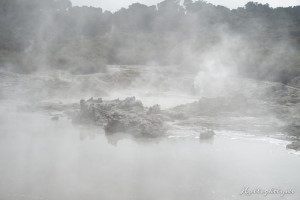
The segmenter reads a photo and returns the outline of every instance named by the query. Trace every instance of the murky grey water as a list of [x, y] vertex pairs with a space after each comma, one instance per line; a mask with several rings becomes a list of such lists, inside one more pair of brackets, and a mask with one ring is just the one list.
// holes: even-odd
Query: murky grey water
[[[6, 102], [1, 101], [0, 118], [0, 200], [77, 200], [122, 199], [127, 200], [154, 199], [165, 200], [200, 199], [209, 200], [234, 199], [300, 199], [300, 180], [298, 175], [300, 167], [300, 156], [285, 149], [285, 142], [264, 137], [246, 136], [242, 133], [219, 131], [213, 141], [201, 143], [198, 137], [183, 130], [179, 138], [178, 134], [160, 139], [144, 140], [134, 139], [120, 134], [107, 137], [99, 127], [81, 127], [72, 125], [70, 120], [62, 118], [58, 121], [51, 121], [49, 116], [43, 114], [18, 112]], [[268, 189], [274, 187], [283, 190], [293, 189], [295, 193], [291, 195], [280, 196], [271, 194], [266, 197], [259, 195], [244, 196], [239, 194], [245, 186], [253, 189], [257, 188]]]

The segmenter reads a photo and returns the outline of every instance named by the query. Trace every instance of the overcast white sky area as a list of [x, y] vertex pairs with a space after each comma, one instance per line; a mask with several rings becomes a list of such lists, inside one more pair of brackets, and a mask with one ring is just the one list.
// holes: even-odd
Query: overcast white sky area
[[[147, 5], [155, 5], [158, 3], [164, 1], [162, 0], [71, 0], [73, 4], [73, 6], [84, 6], [100, 7], [104, 10], [108, 10], [114, 12], [118, 10], [123, 7], [126, 8], [133, 3], [137, 3], [138, 2]], [[250, 1], [257, 2], [264, 4], [268, 3], [271, 7], [282, 7], [295, 6], [300, 5], [300, 0], [208, 0], [206, 1], [215, 5], [222, 5], [231, 9], [239, 7], [243, 7], [246, 3]]]

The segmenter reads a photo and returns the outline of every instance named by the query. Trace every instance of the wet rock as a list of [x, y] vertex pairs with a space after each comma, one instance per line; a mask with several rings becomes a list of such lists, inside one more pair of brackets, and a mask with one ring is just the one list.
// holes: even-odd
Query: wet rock
[[129, 133], [130, 133], [135, 136], [157, 137], [162, 135], [165, 133], [166, 129], [164, 125], [164, 121], [160, 119], [153, 116], [144, 115], [136, 116], [132, 116], [128, 115], [122, 117], [118, 119], [113, 119], [109, 120], [105, 127], [105, 130], [106, 134], [111, 134], [120, 132]]
[[286, 148], [289, 149], [294, 149], [292, 150], [300, 151], [300, 141], [296, 141], [292, 142], [292, 143], [287, 145]]
[[207, 130], [203, 130], [205, 131], [200, 132], [200, 139], [203, 140], [212, 139], [214, 137], [215, 133], [213, 130], [209, 129]]
[[160, 136], [164, 134], [166, 130], [165, 125], [164, 126], [165, 121], [160, 112], [160, 108], [158, 105], [148, 108], [144, 107], [141, 101], [135, 99], [135, 97], [129, 97], [124, 100], [119, 100], [119, 99], [108, 101], [90, 99], [86, 101], [81, 99], [80, 104], [80, 111], [78, 115], [73, 119], [74, 122], [79, 123], [93, 123], [104, 126], [105, 133], [108, 134], [119, 133], [117, 132], [129, 133], [137, 137], [142, 136], [151, 137], [155, 137]]
[[143, 105], [141, 101], [135, 99], [135, 97], [127, 97], [126, 99], [120, 102], [117, 106], [119, 109], [124, 110], [130, 111], [139, 112], [143, 111], [144, 109]]

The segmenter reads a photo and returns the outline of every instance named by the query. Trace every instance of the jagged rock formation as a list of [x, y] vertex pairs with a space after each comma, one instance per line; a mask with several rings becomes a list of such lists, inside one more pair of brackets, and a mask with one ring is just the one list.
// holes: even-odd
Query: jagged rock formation
[[100, 98], [95, 100], [92, 98], [86, 101], [81, 99], [80, 104], [80, 111], [78, 115], [74, 118], [74, 122], [81, 123], [94, 123], [99, 125], [103, 125], [106, 134], [110, 134], [114, 133], [121, 132], [129, 133], [137, 137], [142, 136], [151, 137], [155, 137], [163, 135], [166, 131], [164, 118], [161, 114], [160, 108], [158, 105], [148, 108], [144, 107], [141, 101], [135, 99], [135, 97], [129, 97], [124, 100], [117, 99], [110, 101], [104, 101]]

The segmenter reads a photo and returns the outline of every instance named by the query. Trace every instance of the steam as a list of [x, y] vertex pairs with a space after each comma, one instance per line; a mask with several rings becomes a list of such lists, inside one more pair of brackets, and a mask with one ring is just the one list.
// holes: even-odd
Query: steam
[[[276, 138], [292, 139], [299, 135], [300, 120], [299, 115], [300, 96], [298, 90], [283, 84], [300, 84], [299, 58], [299, 7], [287, 8], [271, 8], [266, 5], [251, 2], [240, 8], [230, 9], [201, 1], [183, 0], [166, 0], [152, 6], [136, 3], [114, 12], [106, 11], [100, 8], [72, 6], [70, 0], [0, 0], [0, 199], [59, 199], [79, 199], [234, 199], [247, 179], [254, 186], [260, 183], [267, 188], [273, 185], [300, 188], [299, 180], [286, 179], [286, 175], [292, 177], [299, 172], [299, 158], [288, 155], [285, 149], [287, 142]], [[129, 96], [136, 96], [128, 100], [120, 114], [124, 119], [129, 116], [135, 120], [124, 120], [128, 126], [137, 122], [138, 129], [153, 127], [151, 123], [143, 124], [151, 117], [167, 124], [168, 131], [162, 138], [138, 138], [126, 133], [106, 135], [101, 126], [76, 124], [75, 119], [79, 112], [81, 99], [102, 98], [96, 101], [86, 101], [87, 105], [93, 105], [79, 116], [98, 120], [106, 114], [118, 118], [118, 105], [114, 106], [105, 103], [113, 99], [124, 99]], [[135, 109], [129, 109], [128, 114], [122, 115], [132, 103], [131, 99], [142, 100], [141, 113], [135, 113]], [[216, 140], [199, 141], [201, 131], [210, 129]], [[269, 165], [277, 162], [290, 163], [284, 167], [286, 174], [282, 175], [282, 165]], [[253, 179], [252, 173], [265, 175]], [[158, 104], [155, 109], [146, 108]], [[150, 112], [158, 112], [152, 117]]]
[[[65, 89], [73, 92], [73, 96], [88, 95], [107, 95], [113, 90], [117, 94], [126, 88], [134, 88], [142, 93], [158, 90], [183, 93], [187, 95], [195, 93], [201, 97], [211, 97], [231, 95], [238, 90], [245, 90], [239, 85], [240, 77], [288, 83], [300, 74], [297, 70], [298, 56], [298, 50], [293, 41], [296, 39], [289, 34], [294, 30], [287, 23], [295, 21], [295, 15], [288, 12], [288, 8], [270, 8], [269, 6], [250, 2], [244, 8], [230, 9], [201, 1], [186, 1], [167, 0], [159, 3], [155, 6], [149, 6], [138, 3], [134, 3], [127, 8], [123, 8], [113, 13], [98, 8], [73, 6], [69, 1], [56, 1], [51, 4], [44, 2], [37, 3], [33, 1], [24, 2], [16, 0], [15, 4], [9, 4], [11, 12], [2, 11], [3, 23], [11, 17], [23, 18], [26, 23], [21, 24], [21, 28], [29, 32], [26, 37], [21, 35], [16, 25], [11, 28], [21, 45], [16, 49], [9, 47], [4, 50], [5, 62], [1, 62], [3, 70], [14, 72], [48, 74], [48, 81], [44, 83], [44, 88], [37, 89], [41, 84], [38, 80], [29, 87], [24, 89], [21, 82], [17, 91], [30, 89], [25, 96], [32, 92], [39, 96], [41, 90], [44, 95], [63, 95]], [[136, 65], [135, 70], [124, 72], [113, 72], [113, 65]], [[36, 6], [29, 7], [34, 15], [30, 15], [18, 12], [16, 8], [23, 7], [28, 4]], [[81, 76], [81, 74], [94, 74], [93, 78]], [[9, 35], [5, 35], [9, 42], [14, 41]], [[278, 13], [275, 18], [271, 17], [273, 13]], [[54, 83], [49, 88], [47, 83]], [[35, 23], [30, 22], [33, 18]]]

